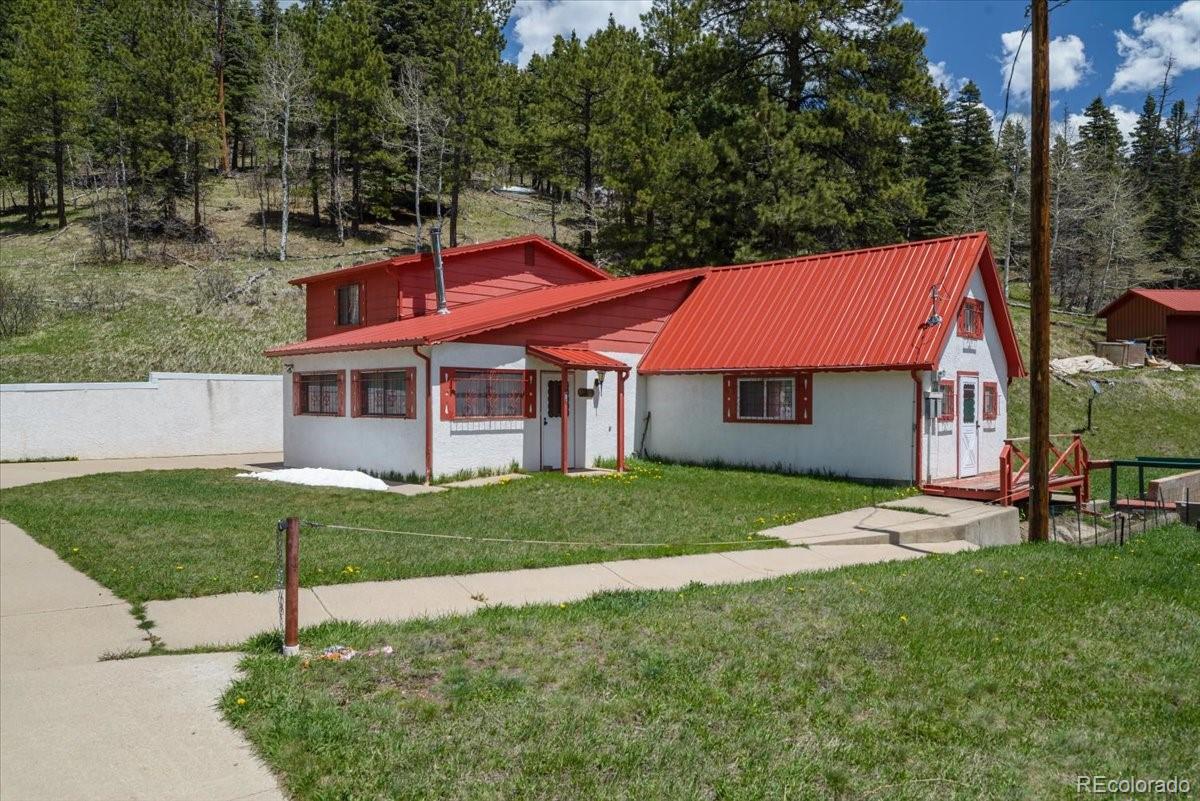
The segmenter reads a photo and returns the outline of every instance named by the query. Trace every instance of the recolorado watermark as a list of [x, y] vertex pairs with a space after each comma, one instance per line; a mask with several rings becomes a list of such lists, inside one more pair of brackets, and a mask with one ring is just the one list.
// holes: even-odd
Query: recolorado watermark
[[1112, 777], [1096, 775], [1076, 777], [1076, 793], [1095, 795], [1133, 796], [1144, 795], [1150, 797], [1188, 796], [1191, 791], [1190, 779], [1184, 777], [1148, 778], [1129, 776]]

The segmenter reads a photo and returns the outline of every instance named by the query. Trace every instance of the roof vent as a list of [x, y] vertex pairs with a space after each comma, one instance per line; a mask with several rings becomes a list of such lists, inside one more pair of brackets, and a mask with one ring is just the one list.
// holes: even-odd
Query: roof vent
[[446, 298], [440, 236], [440, 226], [431, 226], [431, 237], [437, 308], [437, 314], [449, 314]]

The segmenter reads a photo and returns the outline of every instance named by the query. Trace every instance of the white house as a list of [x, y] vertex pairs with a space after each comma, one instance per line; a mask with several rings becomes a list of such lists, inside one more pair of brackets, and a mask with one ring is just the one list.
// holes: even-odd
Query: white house
[[541, 238], [527, 237], [445, 250], [441, 258], [446, 313], [438, 313], [437, 261], [430, 253], [403, 257], [297, 279], [308, 291], [307, 339], [268, 351], [285, 365], [284, 444], [287, 465], [365, 469], [380, 474], [432, 477], [481, 468], [574, 469], [635, 452], [675, 460], [737, 464], [919, 484], [995, 471], [1005, 435], [1008, 382], [1025, 372], [984, 233], [760, 263], [614, 278]]

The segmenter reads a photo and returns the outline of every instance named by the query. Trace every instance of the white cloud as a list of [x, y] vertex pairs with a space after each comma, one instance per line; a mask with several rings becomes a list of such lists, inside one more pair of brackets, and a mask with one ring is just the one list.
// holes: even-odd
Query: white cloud
[[[1089, 71], [1091, 66], [1086, 56], [1083, 41], [1075, 34], [1054, 38], [1049, 44], [1049, 74], [1051, 91], [1060, 89], [1067, 90], [1075, 88]], [[1015, 56], [1016, 66], [1012, 76], [1012, 91], [1015, 97], [1029, 97], [1031, 90], [1032, 55], [1032, 40], [1027, 36], [1022, 45], [1021, 40], [1022, 32], [1018, 30], [1000, 34], [1003, 52], [1001, 59], [1002, 89], [1007, 85], [1011, 68]]]
[[1200, 0], [1187, 0], [1173, 9], [1156, 15], [1136, 14], [1133, 19], [1134, 36], [1122, 30], [1115, 31], [1118, 53], [1124, 58], [1115, 73], [1108, 91], [1112, 93], [1149, 89], [1161, 85], [1168, 59], [1174, 58], [1172, 76], [1200, 67]]
[[550, 53], [556, 35], [569, 36], [572, 31], [584, 40], [594, 32], [606, 26], [610, 15], [620, 25], [642, 30], [640, 16], [651, 9], [652, 0], [518, 0], [513, 11], [514, 22], [513, 34], [520, 47], [517, 57], [517, 65], [524, 68], [535, 53]]
[[938, 62], [928, 62], [927, 67], [930, 76], [935, 86], [944, 86], [951, 91], [955, 86], [955, 78], [951, 72], [947, 69], [944, 61]]

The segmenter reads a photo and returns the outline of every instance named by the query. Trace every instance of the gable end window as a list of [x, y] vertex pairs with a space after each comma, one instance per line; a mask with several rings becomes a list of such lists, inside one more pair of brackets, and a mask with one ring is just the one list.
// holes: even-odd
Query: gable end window
[[998, 417], [998, 386], [996, 382], [983, 382], [982, 395], [983, 406], [982, 411], [982, 419], [986, 421], [991, 420], [996, 420]]
[[938, 421], [947, 422], [955, 420], [955, 405], [956, 401], [955, 394], [955, 383], [951, 380], [943, 380], [939, 382], [939, 387], [942, 394], [941, 408], [937, 418]]
[[339, 286], [336, 291], [337, 313], [337, 325], [342, 326], [359, 325], [364, 321], [363, 309], [363, 302], [364, 296], [363, 285], [358, 283]]
[[978, 299], [966, 298], [960, 310], [958, 321], [958, 335], [967, 339], [982, 339], [984, 335], [983, 321], [984, 315], [984, 302]]
[[441, 420], [499, 420], [532, 418], [536, 416], [537, 393], [537, 372], [532, 370], [510, 370], [451, 368], [441, 368]]
[[416, 383], [414, 367], [378, 370], [351, 370], [352, 399], [351, 417], [415, 418]]
[[781, 373], [777, 374], [730, 374], [724, 376], [724, 422], [808, 424], [812, 423], [812, 402], [811, 398], [812, 376], [808, 373]]
[[344, 416], [344, 371], [292, 373], [293, 389], [292, 395], [294, 415]]

